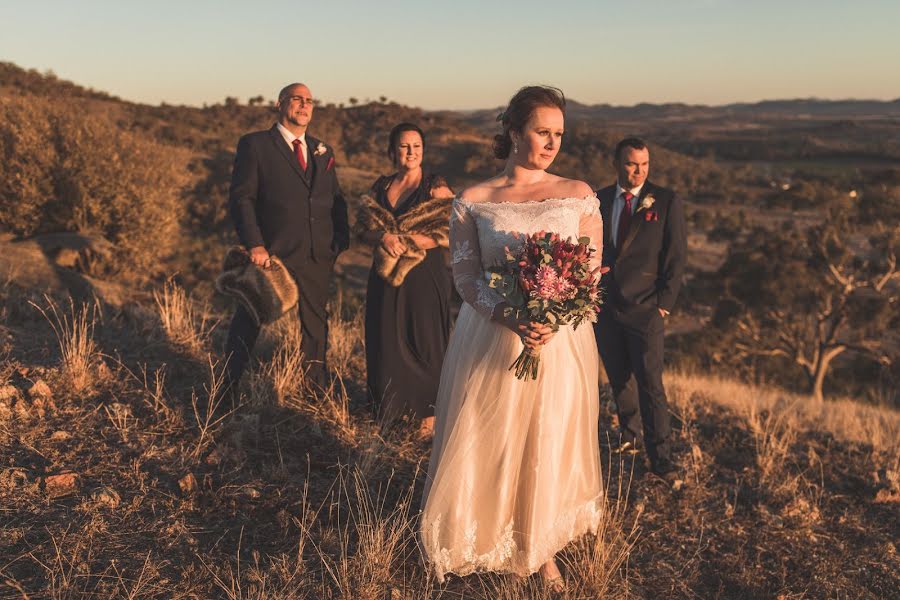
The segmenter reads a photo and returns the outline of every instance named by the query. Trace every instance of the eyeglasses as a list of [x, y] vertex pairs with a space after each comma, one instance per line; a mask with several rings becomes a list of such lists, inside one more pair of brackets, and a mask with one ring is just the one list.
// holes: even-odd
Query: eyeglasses
[[291, 103], [296, 103], [302, 106], [306, 105], [309, 106], [315, 106], [317, 102], [316, 100], [310, 97], [304, 97], [294, 95], [296, 96], [289, 96], [288, 99]]

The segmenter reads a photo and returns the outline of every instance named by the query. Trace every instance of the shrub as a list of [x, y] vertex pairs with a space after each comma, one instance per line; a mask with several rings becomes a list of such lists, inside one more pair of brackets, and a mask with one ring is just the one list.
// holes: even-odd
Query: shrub
[[126, 268], [144, 271], [150, 269], [176, 244], [183, 211], [183, 190], [187, 182], [188, 151], [164, 145], [120, 128], [108, 113], [86, 100], [72, 100], [61, 108], [57, 102], [40, 97], [0, 98], [0, 155], [4, 163], [0, 175], [0, 218], [9, 230], [23, 236], [59, 231], [93, 232], [101, 234], [118, 246], [118, 265], [104, 265], [117, 271]]

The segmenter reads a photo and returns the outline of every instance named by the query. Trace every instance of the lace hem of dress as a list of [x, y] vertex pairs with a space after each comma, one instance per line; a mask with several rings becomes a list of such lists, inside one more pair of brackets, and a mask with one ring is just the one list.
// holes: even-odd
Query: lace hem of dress
[[604, 496], [602, 494], [556, 518], [551, 532], [546, 532], [540, 541], [533, 543], [531, 549], [519, 550], [514, 539], [514, 523], [508, 522], [500, 538], [490, 551], [482, 554], [475, 554], [477, 530], [477, 522], [469, 524], [465, 532], [465, 547], [451, 549], [440, 547], [441, 519], [440, 515], [430, 524], [422, 524], [421, 535], [426, 555], [439, 582], [443, 584], [446, 573], [453, 573], [460, 576], [488, 572], [512, 573], [521, 577], [529, 577], [570, 542], [588, 533], [596, 534], [599, 524], [604, 512]]

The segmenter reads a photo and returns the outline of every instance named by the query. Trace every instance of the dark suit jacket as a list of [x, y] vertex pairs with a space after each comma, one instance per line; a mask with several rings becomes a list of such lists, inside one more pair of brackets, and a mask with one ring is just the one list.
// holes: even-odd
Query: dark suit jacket
[[[612, 212], [616, 188], [615, 184], [597, 191], [604, 227], [603, 265], [610, 268], [610, 272], [602, 277], [601, 284], [605, 291], [605, 301], [622, 310], [642, 306], [655, 306], [671, 312], [679, 291], [685, 267], [687, 242], [683, 202], [670, 190], [646, 181], [637, 200], [639, 206], [649, 194], [656, 200], [650, 208], [637, 210], [633, 215], [628, 233], [618, 253], [612, 243]], [[651, 220], [646, 220], [649, 213]]]
[[314, 154], [321, 142], [307, 133], [306, 138], [309, 158], [307, 172], [302, 171], [298, 161], [277, 128], [273, 126], [270, 130], [254, 132], [243, 136], [237, 146], [229, 197], [229, 208], [241, 243], [248, 248], [262, 245], [272, 254], [278, 256], [295, 275], [310, 262], [330, 264], [338, 254], [349, 246], [349, 227], [347, 207], [334, 170], [334, 154], [331, 146], [321, 155]]

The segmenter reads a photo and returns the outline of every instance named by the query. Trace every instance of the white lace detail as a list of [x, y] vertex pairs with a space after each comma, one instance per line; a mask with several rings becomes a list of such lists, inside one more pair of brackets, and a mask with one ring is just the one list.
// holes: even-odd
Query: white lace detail
[[475, 550], [478, 545], [477, 522], [469, 523], [465, 529], [463, 547], [449, 549], [440, 545], [441, 536], [446, 534], [442, 529], [441, 515], [437, 516], [433, 522], [422, 527], [423, 537], [422, 541], [438, 581], [443, 582], [445, 574], [452, 573], [463, 576], [476, 572], [508, 572], [524, 577], [531, 575], [571, 541], [589, 533], [596, 533], [604, 513], [605, 497], [601, 495], [559, 516], [554, 523], [551, 531], [544, 532], [541, 539], [528, 540], [525, 547], [520, 548], [515, 540], [514, 522], [508, 522], [495, 542], [487, 552], [479, 554]]
[[454, 247], [452, 259], [452, 264], [457, 264], [461, 262], [473, 259], [475, 255], [474, 250], [471, 249], [469, 240], [465, 240], [457, 244]]
[[451, 212], [449, 222], [451, 225], [458, 222], [465, 217], [466, 205], [463, 201], [458, 198], [455, 198], [452, 203]]
[[488, 282], [484, 279], [477, 279], [475, 285], [478, 292], [477, 298], [474, 304], [476, 308], [482, 308], [487, 309], [490, 314], [493, 314], [494, 308], [504, 300], [494, 289], [490, 287]]
[[505, 246], [514, 251], [521, 246], [521, 241], [513, 234], [523, 234], [528, 235], [541, 231], [558, 233], [562, 237], [575, 239], [579, 238], [579, 225], [581, 216], [593, 210], [599, 212], [599, 204], [595, 197], [581, 199], [552, 199], [539, 202], [511, 203], [474, 203], [469, 206], [469, 211], [476, 224], [481, 252], [481, 260], [483, 268], [488, 268], [505, 258]]
[[[505, 247], [515, 252], [521, 245], [521, 234], [528, 235], [541, 231], [554, 232], [565, 238], [577, 239], [587, 234], [595, 247], [602, 248], [602, 222], [599, 211], [599, 202], [594, 195], [581, 198], [552, 198], [540, 201], [489, 203], [472, 203], [458, 198], [454, 199], [450, 228], [450, 246], [453, 250], [452, 265], [455, 284], [463, 300], [473, 306], [479, 314], [490, 320], [494, 308], [504, 299], [484, 281], [484, 271], [505, 259]], [[596, 259], [599, 266], [599, 252]]]
[[423, 528], [423, 542], [425, 546], [427, 554], [430, 558], [436, 571], [442, 574], [448, 572], [451, 566], [451, 554], [449, 549], [440, 547], [437, 542], [440, 538], [442, 516], [439, 514], [432, 524], [427, 529]]

